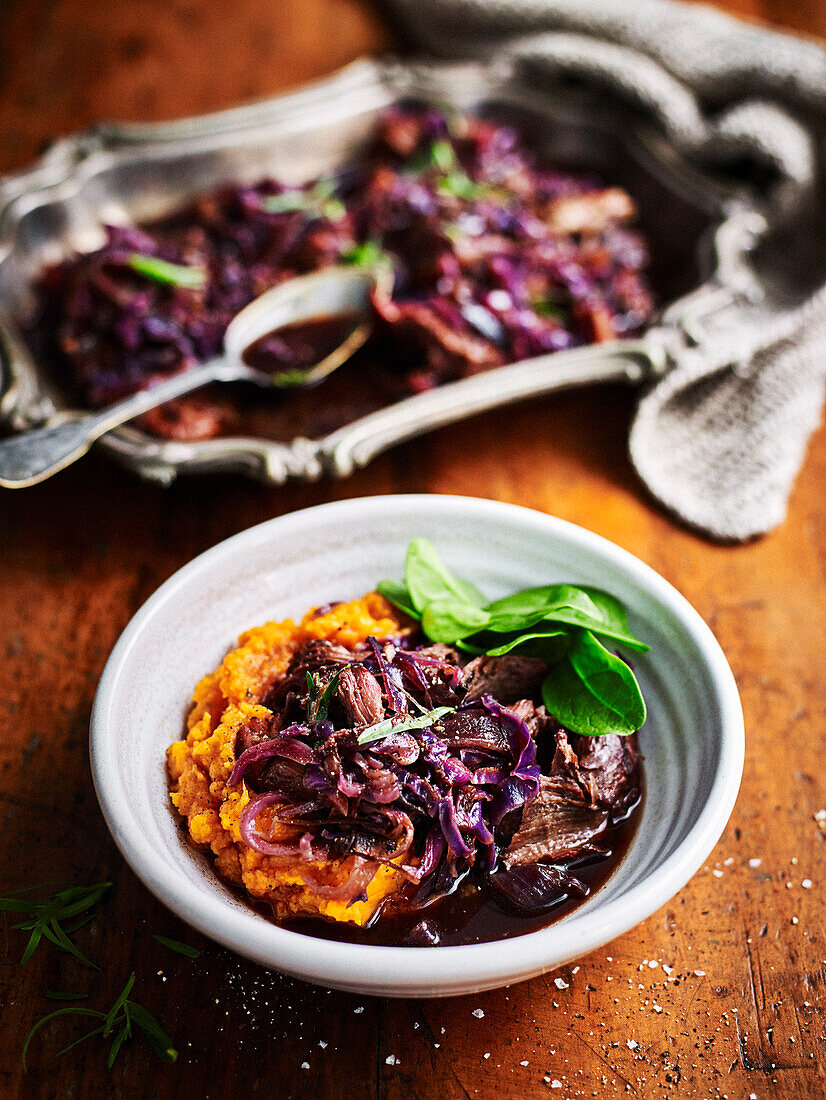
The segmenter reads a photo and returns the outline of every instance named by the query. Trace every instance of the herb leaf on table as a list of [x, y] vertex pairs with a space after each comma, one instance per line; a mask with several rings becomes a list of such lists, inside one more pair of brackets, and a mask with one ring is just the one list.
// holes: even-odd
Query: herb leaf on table
[[172, 1045], [172, 1041], [152, 1014], [142, 1006], [128, 998], [135, 981], [136, 974], [132, 973], [126, 984], [108, 1012], [78, 1006], [62, 1008], [44, 1016], [33, 1025], [25, 1040], [22, 1053], [24, 1071], [28, 1072], [27, 1055], [30, 1044], [35, 1034], [46, 1024], [58, 1017], [70, 1015], [90, 1017], [102, 1021], [99, 1025], [59, 1051], [56, 1056], [61, 1056], [81, 1043], [97, 1035], [105, 1037], [113, 1036], [107, 1062], [108, 1068], [112, 1067], [124, 1042], [133, 1038], [133, 1024], [143, 1033], [156, 1055], [164, 1061], [171, 1063], [177, 1059], [177, 1052]]
[[[86, 887], [73, 887], [57, 891], [46, 902], [33, 902], [22, 897], [12, 896], [0, 898], [0, 910], [28, 914], [27, 918], [11, 926], [14, 930], [30, 931], [30, 936], [21, 958], [21, 965], [29, 960], [43, 937], [62, 950], [96, 969], [100, 969], [85, 956], [69, 937], [94, 917], [89, 911], [100, 899], [104, 892], [112, 885], [109, 881]], [[17, 893], [25, 893], [40, 887], [31, 887]]]
[[153, 938], [159, 943], [167, 948], [192, 959], [196, 959], [200, 957], [201, 951], [195, 948], [190, 945], [174, 939], [157, 934], [153, 934]]

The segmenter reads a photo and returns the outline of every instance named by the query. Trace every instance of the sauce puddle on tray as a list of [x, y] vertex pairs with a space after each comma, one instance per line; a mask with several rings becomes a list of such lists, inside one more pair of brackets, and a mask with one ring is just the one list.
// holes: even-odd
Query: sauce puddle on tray
[[305, 371], [315, 366], [341, 346], [360, 324], [362, 320], [360, 313], [351, 313], [320, 316], [286, 325], [263, 335], [248, 346], [241, 357], [247, 365], [262, 372], [277, 374], [296, 371]]

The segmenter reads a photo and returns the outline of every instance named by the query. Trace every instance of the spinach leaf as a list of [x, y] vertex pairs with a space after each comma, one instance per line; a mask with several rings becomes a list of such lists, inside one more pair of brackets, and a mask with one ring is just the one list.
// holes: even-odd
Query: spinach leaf
[[532, 631], [517, 634], [507, 641], [485, 649], [485, 653], [490, 656], [502, 656], [517, 650], [524, 656], [536, 656], [550, 664], [562, 659], [570, 646], [570, 631], [550, 629], [546, 631]]
[[[642, 652], [650, 648], [631, 633], [623, 604], [609, 593], [592, 586], [555, 584], [526, 589], [486, 605], [483, 595], [472, 585], [452, 575], [428, 539], [416, 538], [408, 546], [405, 583], [382, 581], [377, 587], [379, 592], [410, 616], [421, 621], [423, 632], [432, 640], [453, 645], [470, 654], [501, 656], [511, 653], [540, 658], [550, 666], [543, 688], [544, 703], [559, 721], [573, 732], [588, 736], [611, 734], [628, 735], [643, 725], [647, 711], [632, 669], [602, 643], [605, 639]], [[361, 734], [369, 743], [390, 732], [389, 720]], [[417, 725], [435, 720], [436, 711], [414, 720]], [[392, 729], [416, 728], [396, 725]]]
[[608, 635], [606, 630], [594, 631], [616, 639], [623, 642], [627, 646], [639, 652], [649, 652], [650, 646], [636, 638], [630, 631], [624, 606], [617, 598], [604, 590], [588, 586], [582, 586], [581, 590], [585, 592], [598, 609], [602, 620], [606, 628], [610, 628], [614, 632]]
[[487, 613], [472, 605], [449, 599], [443, 599], [429, 603], [422, 615], [422, 627], [426, 635], [433, 641], [451, 644], [465, 637], [476, 634], [487, 627], [489, 620]]
[[587, 614], [598, 615], [598, 609], [591, 599], [581, 588], [568, 584], [552, 584], [522, 590], [487, 605], [487, 609], [496, 617], [527, 617], [534, 614], [543, 615], [547, 609], [556, 606], [566, 606], [577, 607]]
[[388, 580], [382, 580], [376, 586], [376, 590], [390, 602], [412, 618], [418, 619], [420, 615], [413, 605], [412, 599], [405, 583]]
[[454, 577], [443, 563], [434, 546], [427, 538], [415, 538], [409, 544], [406, 559], [405, 576], [407, 587], [417, 612], [423, 613], [429, 604], [442, 600], [450, 599], [479, 608], [484, 605], [484, 596], [472, 584]]
[[528, 629], [540, 622], [550, 622], [583, 628], [601, 636], [611, 638], [639, 651], [649, 649], [630, 632], [623, 607], [618, 600], [598, 588], [583, 588], [567, 584], [556, 584], [522, 591], [488, 605], [487, 609], [492, 616], [490, 630], [500, 633], [508, 633]]
[[564, 726], [574, 732], [586, 736], [599, 736], [607, 734], [629, 735], [642, 726], [646, 716], [645, 704], [634, 674], [625, 662], [604, 648], [588, 630], [577, 633], [570, 651], [564, 659], [551, 667], [542, 687], [543, 700], [548, 710]]

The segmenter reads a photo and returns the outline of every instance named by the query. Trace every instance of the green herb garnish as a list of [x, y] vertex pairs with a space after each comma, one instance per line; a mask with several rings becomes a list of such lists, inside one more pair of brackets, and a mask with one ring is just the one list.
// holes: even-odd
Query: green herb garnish
[[556, 321], [561, 324], [566, 322], [566, 312], [562, 306], [551, 300], [543, 299], [536, 299], [531, 302], [531, 306], [535, 313]]
[[407, 552], [404, 583], [384, 581], [377, 586], [379, 592], [407, 614], [420, 621], [424, 633], [433, 641], [456, 645], [472, 653], [500, 656], [511, 652], [540, 657], [550, 666], [543, 685], [543, 699], [548, 709], [568, 730], [588, 737], [612, 733], [626, 736], [643, 726], [647, 710], [636, 678], [628, 663], [605, 647], [604, 641], [644, 653], [649, 647], [631, 633], [623, 604], [608, 592], [589, 586], [556, 584], [527, 589], [488, 604], [476, 587], [452, 575], [429, 540], [418, 538], [411, 541]]
[[455, 151], [450, 143], [444, 139], [440, 139], [432, 142], [430, 149], [430, 162], [444, 173], [448, 173], [454, 170], [457, 163]]
[[127, 260], [128, 266], [137, 273], [151, 280], [164, 285], [174, 286], [190, 289], [202, 289], [206, 283], [208, 275], [206, 268], [172, 263], [158, 258], [137, 253], [133, 253]]
[[335, 196], [336, 182], [330, 179], [321, 179], [308, 188], [287, 191], [262, 198], [261, 203], [262, 208], [269, 213], [303, 212], [315, 216], [321, 215], [331, 221], [341, 220], [346, 215], [346, 208], [343, 202]]
[[[96, 969], [100, 969], [84, 955], [68, 937], [94, 918], [89, 912], [112, 883], [104, 882], [87, 887], [72, 887], [54, 893], [47, 901], [38, 903], [14, 896], [0, 898], [0, 910], [28, 914], [27, 918], [12, 926], [12, 928], [31, 932], [20, 962], [25, 964], [31, 957], [43, 936], [59, 948]], [[23, 893], [42, 888], [35, 886], [16, 892]]]
[[273, 373], [271, 379], [271, 383], [274, 387], [286, 389], [302, 385], [306, 380], [307, 371], [299, 369], [292, 369]]
[[27, 1054], [31, 1041], [38, 1030], [56, 1017], [68, 1015], [80, 1015], [102, 1020], [101, 1024], [58, 1052], [57, 1057], [61, 1056], [81, 1043], [94, 1036], [113, 1037], [106, 1065], [111, 1068], [123, 1043], [133, 1037], [133, 1024], [143, 1033], [156, 1055], [164, 1061], [171, 1063], [177, 1059], [177, 1052], [172, 1046], [171, 1040], [151, 1014], [140, 1005], [128, 998], [135, 981], [134, 972], [108, 1012], [78, 1006], [59, 1009], [41, 1018], [30, 1030], [23, 1046], [22, 1057], [24, 1072], [27, 1072]]
[[187, 944], [180, 941], [157, 934], [153, 934], [153, 938], [159, 943], [173, 951], [192, 959], [200, 957], [201, 951]]
[[375, 267], [382, 264], [388, 265], [391, 261], [388, 253], [383, 250], [379, 242], [372, 239], [355, 245], [341, 253], [340, 258], [342, 262], [361, 267]]
[[483, 198], [490, 194], [490, 188], [486, 185], [476, 183], [464, 172], [460, 170], [454, 170], [440, 177], [437, 181], [437, 189], [441, 194], [456, 197], [468, 201], [472, 201]]
[[330, 704], [339, 682], [341, 672], [336, 672], [327, 684], [322, 688], [315, 674], [308, 671], [306, 675], [308, 690], [308, 699], [307, 714], [308, 720], [312, 722], [326, 720]]
[[359, 734], [357, 742], [361, 745], [368, 744], [382, 739], [392, 733], [418, 729], [430, 726], [445, 715], [452, 712], [456, 708], [445, 706], [433, 709], [415, 717], [407, 717], [401, 720], [394, 718], [385, 719], [367, 728]]

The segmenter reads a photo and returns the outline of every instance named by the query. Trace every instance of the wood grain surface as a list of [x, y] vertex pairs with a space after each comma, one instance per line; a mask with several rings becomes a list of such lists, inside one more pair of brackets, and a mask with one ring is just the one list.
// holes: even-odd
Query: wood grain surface
[[[625, 441], [633, 401], [623, 389], [603, 388], [498, 412], [400, 447], [347, 482], [267, 489], [236, 479], [183, 480], [166, 491], [145, 485], [96, 454], [41, 487], [0, 498], [0, 770], [2, 884], [7, 890], [53, 879], [86, 884], [110, 877], [115, 885], [77, 941], [103, 967], [98, 974], [44, 943], [24, 968], [17, 963], [25, 940], [0, 917], [0, 1093], [7, 1098], [362, 1097], [814, 1097], [826, 1097], [826, 928], [826, 823], [814, 818], [826, 805], [824, 774], [826, 575], [826, 431], [815, 437], [783, 528], [752, 545], [715, 547], [670, 523], [643, 493], [626, 458]], [[95, 685], [113, 644], [135, 610], [162, 581], [195, 554], [249, 525], [304, 506], [348, 496], [417, 491], [476, 495], [526, 505], [586, 525], [639, 555], [683, 591], [717, 632], [744, 698], [748, 743], [744, 781], [733, 819], [705, 868], [664, 909], [627, 935], [556, 974], [499, 992], [441, 1002], [374, 1000], [313, 989], [250, 965], [190, 932], [151, 897], [123, 864], [101, 820], [89, 775], [86, 734]], [[376, 11], [350, 0], [163, 0], [5, 0], [0, 28], [0, 171], [22, 166], [45, 140], [103, 117], [150, 119], [218, 108], [312, 78], [391, 41]], [[32, 1043], [29, 1076], [22, 1076], [20, 1046], [33, 1021], [54, 1007], [45, 990], [81, 990], [92, 1007], [107, 1008], [134, 969], [134, 997], [158, 1015], [181, 1053], [175, 1066], [161, 1065], [138, 1040], [108, 1072], [105, 1045], [97, 1038], [56, 1060], [56, 1052], [83, 1032], [73, 1021], [58, 1020]], [[826, 6], [811, 0], [730, 0], [733, 11], [811, 34], [826, 35]], [[155, 932], [188, 941], [204, 951], [194, 962], [156, 944]]]

